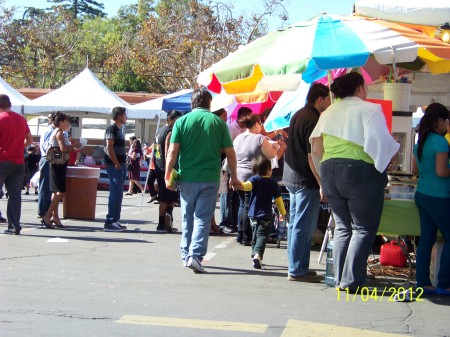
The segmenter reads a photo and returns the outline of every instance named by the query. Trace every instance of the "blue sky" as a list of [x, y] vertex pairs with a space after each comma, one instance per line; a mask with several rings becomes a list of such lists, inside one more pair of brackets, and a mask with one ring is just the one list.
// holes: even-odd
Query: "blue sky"
[[[324, 12], [335, 14], [351, 14], [353, 6], [353, 3], [357, 0], [320, 0], [316, 1], [306, 0], [285, 0], [286, 4], [285, 7], [289, 14], [289, 23], [293, 23], [307, 19]], [[245, 11], [250, 15], [259, 4], [261, 7], [265, 0], [229, 0], [229, 2], [233, 4], [236, 11], [241, 12]], [[4, 0], [5, 6], [9, 7], [13, 6], [22, 7], [39, 7], [44, 8], [49, 6], [49, 3], [45, 0]], [[115, 15], [120, 6], [137, 3], [137, 0], [97, 0], [98, 2], [102, 2], [108, 15], [111, 16]], [[271, 25], [271, 30], [277, 28], [276, 25]]]

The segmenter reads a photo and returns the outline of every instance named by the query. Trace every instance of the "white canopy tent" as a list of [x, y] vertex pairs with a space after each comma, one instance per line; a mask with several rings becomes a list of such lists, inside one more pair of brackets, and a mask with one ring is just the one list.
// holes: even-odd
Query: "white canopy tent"
[[5, 94], [9, 97], [12, 104], [12, 109], [13, 111], [18, 113], [22, 113], [22, 111], [23, 105], [27, 104], [31, 101], [15, 89], [0, 77], [0, 94]]
[[110, 115], [112, 108], [116, 106], [122, 106], [128, 109], [132, 106], [119, 97], [110, 90], [87, 68], [69, 82], [57, 89], [32, 101], [24, 106], [24, 114], [40, 114], [53, 111], [68, 111], [73, 112], [69, 115], [75, 116], [74, 112], [79, 112], [86, 117], [96, 117], [90, 114]]

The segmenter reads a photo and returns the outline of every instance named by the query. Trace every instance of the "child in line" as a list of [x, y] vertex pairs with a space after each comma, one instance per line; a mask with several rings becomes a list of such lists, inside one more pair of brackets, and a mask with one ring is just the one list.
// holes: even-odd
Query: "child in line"
[[272, 199], [274, 199], [277, 207], [283, 217], [286, 213], [281, 195], [281, 191], [277, 183], [271, 177], [272, 174], [271, 161], [263, 156], [258, 156], [252, 160], [252, 170], [255, 175], [251, 177], [248, 181], [242, 183], [242, 189], [245, 191], [251, 191], [248, 216], [249, 216], [253, 232], [252, 241], [252, 253], [253, 267], [256, 269], [261, 269], [261, 264], [270, 230], [272, 218]]

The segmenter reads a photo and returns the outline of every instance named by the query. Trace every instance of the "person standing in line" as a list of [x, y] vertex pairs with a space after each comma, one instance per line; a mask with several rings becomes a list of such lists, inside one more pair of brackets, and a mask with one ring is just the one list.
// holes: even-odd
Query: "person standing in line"
[[113, 232], [119, 232], [124, 231], [128, 228], [120, 224], [120, 219], [123, 195], [124, 178], [126, 175], [126, 164], [127, 154], [125, 144], [125, 135], [121, 127], [127, 123], [126, 107], [114, 107], [112, 111], [112, 118], [114, 123], [107, 128], [105, 132], [104, 145], [106, 155], [105, 158], [106, 169], [109, 179], [109, 186], [108, 209], [104, 226], [104, 231]]
[[[259, 115], [252, 114], [243, 118], [246, 129], [246, 131], [235, 138], [233, 142], [236, 154], [238, 179], [242, 181], [248, 180], [253, 174], [251, 166], [252, 159], [262, 154], [270, 160], [283, 154], [286, 147], [285, 143], [281, 141], [273, 144], [267, 137], [261, 134], [262, 126]], [[250, 197], [250, 192], [239, 191], [239, 195], [240, 203], [238, 215], [238, 232], [236, 238], [237, 242], [246, 246], [250, 246], [252, 239], [252, 229], [248, 215], [248, 209]]]
[[398, 160], [397, 152], [400, 146], [391, 135], [380, 105], [365, 101], [368, 89], [361, 74], [353, 72], [335, 79], [330, 88], [334, 95], [339, 99], [326, 110], [322, 114], [310, 137], [314, 163], [320, 174], [323, 192], [329, 202], [335, 221], [333, 258], [336, 288], [354, 293], [364, 286], [367, 272], [367, 261], [378, 230], [384, 203], [384, 189], [388, 182], [386, 170], [395, 168]]
[[[432, 103], [427, 107], [418, 127], [418, 143], [414, 146], [413, 169], [413, 174], [420, 174], [415, 195], [415, 202], [419, 210], [421, 234], [417, 250], [416, 277], [417, 287], [423, 288], [424, 293], [450, 295], [450, 224], [448, 214], [448, 210], [450, 206], [450, 178], [449, 145], [444, 136], [448, 128], [450, 115], [448, 109], [440, 103]], [[437, 287], [432, 286], [430, 279], [430, 264], [433, 245], [435, 244], [438, 230], [442, 233], [444, 243], [440, 259]]]
[[50, 163], [49, 175], [50, 177], [50, 189], [52, 192], [52, 199], [48, 211], [42, 218], [41, 223], [43, 227], [50, 228], [63, 228], [65, 227], [61, 222], [58, 209], [59, 205], [66, 193], [66, 178], [69, 155], [69, 152], [77, 150], [76, 146], [80, 146], [79, 142], [75, 142], [71, 144], [65, 133], [70, 129], [70, 117], [62, 112], [57, 112], [54, 114], [53, 123], [55, 127], [50, 138], [49, 147], [58, 148], [64, 153], [66, 153], [67, 160], [63, 163]]
[[10, 99], [7, 95], [0, 94], [0, 186], [5, 185], [9, 195], [7, 206], [7, 211], [8, 229], [4, 231], [7, 234], [20, 235], [22, 228], [20, 224], [21, 206], [21, 193], [25, 173], [24, 158], [24, 149], [33, 142], [33, 139], [26, 121], [22, 116], [12, 111]]
[[321, 278], [315, 271], [309, 270], [311, 243], [312, 234], [317, 226], [320, 202], [323, 197], [320, 188], [320, 179], [312, 161], [309, 138], [319, 119], [320, 115], [330, 104], [329, 88], [322, 84], [313, 84], [308, 92], [306, 105], [294, 114], [290, 122], [287, 141], [283, 174], [283, 181], [290, 195], [290, 221], [288, 225], [287, 244], [288, 264], [288, 281], [313, 282], [320, 282]]
[[167, 124], [159, 129], [155, 137], [154, 143], [153, 160], [155, 164], [155, 172], [158, 185], [159, 205], [159, 214], [157, 230], [159, 232], [166, 232], [171, 233], [178, 230], [173, 228], [173, 212], [174, 204], [178, 199], [178, 193], [167, 189], [165, 181], [165, 173], [167, 153], [170, 145], [170, 138], [172, 134], [172, 129], [177, 119], [181, 117], [182, 113], [180, 111], [172, 110], [167, 113]]
[[40, 146], [41, 158], [39, 162], [39, 168], [40, 174], [39, 178], [38, 195], [38, 212], [37, 217], [42, 218], [47, 212], [51, 202], [52, 191], [51, 193], [50, 188], [50, 181], [49, 172], [50, 164], [46, 157], [46, 155], [49, 144], [50, 137], [54, 129], [53, 120], [54, 115], [52, 113], [48, 115], [48, 127], [45, 131], [40, 138]]
[[226, 155], [231, 172], [230, 185], [237, 189], [240, 185], [236, 172], [236, 157], [230, 135], [226, 124], [221, 119], [210, 112], [212, 97], [207, 90], [197, 89], [192, 92], [192, 111], [176, 121], [173, 128], [166, 162], [165, 179], [167, 189], [174, 189], [171, 177], [173, 169], [178, 158], [182, 224], [181, 257], [184, 266], [188, 267], [195, 272], [204, 272], [202, 261], [206, 253], [212, 216], [215, 208], [220, 176], [220, 153], [222, 148]]
[[[238, 191], [235, 191], [231, 188], [229, 188], [227, 193], [220, 193], [220, 208], [221, 214], [226, 214], [226, 220], [219, 225], [223, 230], [224, 232], [231, 233], [238, 233], [238, 225], [239, 221], [238, 217], [240, 200]], [[233, 122], [227, 125], [228, 127], [232, 141], [239, 135], [247, 130], [246, 129], [243, 120], [247, 116], [252, 114], [252, 110], [249, 108], [244, 106], [239, 108], [237, 114], [237, 119]]]
[[273, 199], [281, 215], [285, 216], [286, 212], [282, 198], [280, 188], [276, 182], [271, 177], [272, 174], [271, 161], [262, 155], [252, 159], [252, 171], [255, 175], [251, 177], [248, 181], [242, 183], [242, 189], [245, 191], [251, 191], [248, 214], [252, 228], [252, 255], [253, 267], [256, 269], [261, 269], [261, 264], [272, 223], [273, 214], [272, 207], [272, 201]]

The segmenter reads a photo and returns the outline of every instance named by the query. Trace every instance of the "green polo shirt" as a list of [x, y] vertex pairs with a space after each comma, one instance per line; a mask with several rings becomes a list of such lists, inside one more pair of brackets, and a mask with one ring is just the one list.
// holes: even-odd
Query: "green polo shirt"
[[197, 108], [176, 121], [173, 128], [170, 142], [180, 144], [178, 162], [180, 175], [179, 182], [214, 182], [219, 183], [220, 178], [221, 156], [221, 149], [233, 147], [233, 145], [227, 125], [224, 121], [210, 112], [209, 110], [201, 108]]

